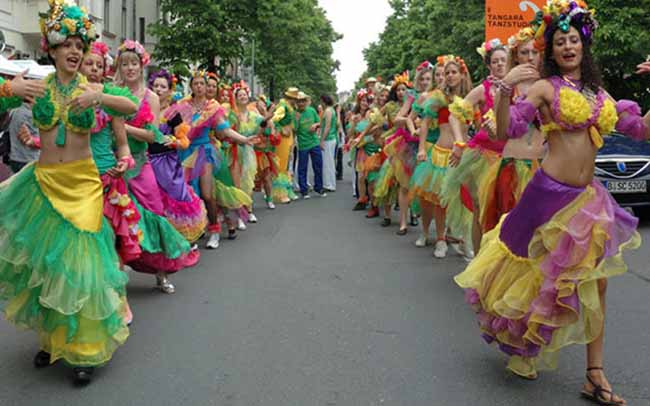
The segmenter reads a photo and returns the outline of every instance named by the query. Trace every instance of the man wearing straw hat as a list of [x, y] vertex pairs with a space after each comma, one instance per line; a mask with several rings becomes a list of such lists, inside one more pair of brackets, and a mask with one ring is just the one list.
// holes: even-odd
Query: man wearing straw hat
[[298, 174], [300, 193], [304, 199], [310, 198], [307, 177], [309, 159], [311, 159], [312, 167], [314, 174], [314, 190], [322, 197], [326, 196], [323, 189], [323, 167], [322, 152], [320, 146], [321, 141], [318, 132], [320, 124], [320, 118], [316, 110], [308, 104], [311, 98], [301, 91], [298, 96], [298, 111], [296, 121], [296, 128], [298, 143]]

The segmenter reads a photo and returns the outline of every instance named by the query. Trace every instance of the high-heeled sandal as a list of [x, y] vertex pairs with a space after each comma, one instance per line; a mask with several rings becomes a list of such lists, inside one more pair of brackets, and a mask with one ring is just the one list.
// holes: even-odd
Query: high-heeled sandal
[[[603, 367], [588, 367], [586, 377], [588, 381], [593, 387], [592, 391], [588, 391], [583, 389], [581, 393], [582, 397], [591, 401], [601, 406], [622, 406], [626, 404], [625, 402], [621, 401], [614, 401], [615, 394], [611, 391], [603, 388], [602, 385], [597, 384], [590, 376], [589, 373], [590, 371], [599, 370], [603, 370]], [[621, 396], [616, 395], [617, 397]]]

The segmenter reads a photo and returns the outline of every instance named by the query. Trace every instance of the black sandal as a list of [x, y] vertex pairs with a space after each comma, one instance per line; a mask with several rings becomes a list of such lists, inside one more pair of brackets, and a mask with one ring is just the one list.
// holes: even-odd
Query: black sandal
[[387, 227], [391, 225], [392, 221], [390, 218], [384, 218], [381, 224], [381, 227]]
[[234, 229], [229, 229], [228, 231], [228, 235], [227, 239], [230, 240], [235, 240], [237, 237], [236, 230]]
[[627, 403], [620, 401], [614, 401], [614, 393], [611, 391], [603, 388], [602, 386], [595, 383], [593, 379], [589, 376], [589, 372], [595, 370], [603, 370], [603, 367], [591, 367], [587, 368], [587, 372], [586, 377], [588, 381], [593, 387], [592, 391], [590, 392], [583, 389], [581, 393], [582, 397], [591, 401], [601, 406], [622, 406]]
[[408, 228], [401, 228], [395, 233], [399, 236], [405, 236], [408, 232]]
[[53, 364], [51, 361], [51, 354], [41, 350], [36, 355], [34, 359], [34, 364], [35, 368], [39, 369], [47, 367]]

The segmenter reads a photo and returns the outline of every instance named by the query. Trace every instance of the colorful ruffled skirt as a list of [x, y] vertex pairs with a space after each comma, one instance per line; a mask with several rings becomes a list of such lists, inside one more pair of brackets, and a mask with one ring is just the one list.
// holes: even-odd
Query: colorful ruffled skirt
[[0, 296], [6, 318], [21, 328], [32, 329], [39, 334], [41, 350], [51, 353], [51, 362], [61, 359], [74, 366], [99, 366], [109, 361], [116, 349], [126, 341], [129, 331], [125, 321], [127, 275], [119, 270], [119, 260], [115, 250], [114, 235], [108, 222], [103, 215], [103, 195], [100, 177], [92, 158], [52, 165], [30, 164], [17, 174], [0, 185]]
[[[481, 228], [484, 234], [494, 228], [503, 214], [508, 213], [516, 204], [528, 183], [539, 166], [538, 161], [522, 160], [502, 157], [500, 153], [488, 149], [474, 148], [465, 151], [458, 166], [454, 168], [450, 168], [442, 188], [443, 203], [450, 206], [457, 206], [462, 197], [461, 189], [465, 187], [471, 198], [472, 208], [478, 205]], [[463, 212], [447, 212], [447, 223], [453, 228], [462, 228], [466, 226], [467, 220]]]
[[640, 237], [636, 229], [638, 220], [619, 207], [604, 187], [597, 180], [585, 187], [575, 187], [559, 183], [539, 169], [528, 185], [516, 207], [491, 231], [484, 235], [481, 250], [465, 271], [455, 277], [456, 283], [466, 291], [466, 299], [476, 309], [483, 338], [489, 343], [496, 343], [501, 351], [509, 356], [508, 368], [517, 374], [531, 378], [535, 377], [538, 370], [556, 367], [558, 350], [572, 343], [588, 344], [600, 335], [604, 321], [604, 312], [599, 295], [598, 280], [624, 273], [627, 269], [622, 257], [622, 249], [634, 249], [640, 246]]
[[161, 272], [170, 274], [197, 264], [200, 258], [199, 250], [192, 250], [188, 241], [176, 229], [165, 216], [163, 198], [150, 162], [146, 161], [139, 169], [139, 173], [128, 180], [129, 192], [141, 215], [140, 225], [143, 235], [141, 246], [143, 251], [140, 258], [129, 263], [132, 268], [139, 272], [154, 274]]
[[253, 146], [247, 145], [229, 144], [223, 151], [225, 160], [231, 171], [237, 171], [240, 178], [240, 183], [239, 188], [251, 197], [255, 184], [255, 179], [257, 172], [257, 159]]
[[391, 164], [390, 159], [386, 159], [379, 170], [375, 185], [373, 197], [376, 205], [391, 205], [398, 201], [399, 184], [397, 182], [394, 171], [394, 166]]
[[410, 182], [409, 195], [410, 199], [418, 198], [432, 203], [437, 205], [441, 204], [441, 194], [442, 184], [446, 175], [449, 162], [449, 158], [451, 154], [451, 150], [435, 145], [427, 144], [428, 151], [426, 160], [419, 163], [416, 167]]
[[224, 209], [233, 210], [238, 210], [244, 207], [252, 207], [252, 199], [250, 195], [235, 186], [230, 169], [224, 160], [223, 164], [213, 169], [214, 187], [214, 196], [219, 206]]
[[277, 156], [271, 151], [265, 151], [255, 150], [256, 159], [257, 163], [257, 177], [269, 170], [273, 177], [277, 177], [279, 173], [279, 165]]
[[186, 182], [181, 164], [175, 151], [171, 151], [162, 153], [150, 155], [150, 160], [161, 195], [165, 218], [191, 243], [197, 241], [205, 231], [208, 223], [206, 208], [203, 202]]
[[408, 189], [417, 161], [418, 139], [405, 130], [400, 128], [391, 136], [386, 139], [386, 143], [384, 149], [385, 154], [389, 157], [395, 178], [400, 186]]
[[101, 177], [104, 199], [103, 212], [105, 216], [112, 228], [116, 238], [116, 249], [123, 264], [139, 258], [142, 252], [140, 245], [143, 238], [142, 232], [139, 228], [139, 223], [141, 216], [129, 195], [127, 185], [123, 178], [116, 178], [104, 173]]
[[186, 180], [194, 190], [196, 195], [201, 195], [200, 191], [199, 180], [200, 176], [206, 173], [206, 168], [209, 163], [213, 168], [221, 166], [222, 155], [217, 152], [217, 148], [211, 144], [207, 135], [192, 141], [188, 149], [177, 151], [179, 159], [184, 169], [185, 177]]

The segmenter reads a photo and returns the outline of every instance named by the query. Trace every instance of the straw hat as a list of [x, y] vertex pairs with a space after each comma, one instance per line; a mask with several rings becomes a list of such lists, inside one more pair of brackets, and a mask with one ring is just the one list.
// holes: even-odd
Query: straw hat
[[289, 87], [285, 92], [285, 96], [289, 98], [296, 99], [298, 99], [300, 93], [298, 88], [294, 87]]
[[297, 100], [301, 101], [310, 99], [310, 97], [306, 94], [304, 92], [300, 91], [297, 96]]

